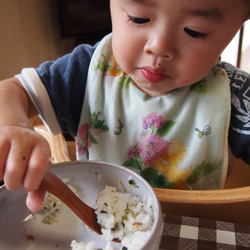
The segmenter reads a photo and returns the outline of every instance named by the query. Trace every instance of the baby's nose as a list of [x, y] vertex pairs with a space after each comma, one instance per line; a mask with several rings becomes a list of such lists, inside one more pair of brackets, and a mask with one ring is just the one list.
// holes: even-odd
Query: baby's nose
[[157, 34], [149, 38], [144, 49], [147, 54], [152, 54], [159, 57], [163, 57], [169, 59], [167, 60], [172, 60], [175, 56], [175, 46], [174, 42], [172, 38], [164, 34]]

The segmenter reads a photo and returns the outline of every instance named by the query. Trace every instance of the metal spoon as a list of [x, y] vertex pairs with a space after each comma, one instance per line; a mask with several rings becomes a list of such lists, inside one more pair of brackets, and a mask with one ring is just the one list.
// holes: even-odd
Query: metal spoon
[[67, 205], [87, 226], [98, 234], [102, 234], [100, 225], [97, 221], [97, 216], [94, 209], [90, 207], [74, 194], [66, 184], [54, 174], [50, 171], [47, 171], [41, 183], [40, 187], [47, 191], [48, 191], [54, 195]]

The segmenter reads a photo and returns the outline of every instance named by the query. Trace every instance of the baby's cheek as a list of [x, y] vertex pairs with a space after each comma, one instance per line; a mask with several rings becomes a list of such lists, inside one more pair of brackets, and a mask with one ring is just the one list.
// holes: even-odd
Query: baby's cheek
[[183, 87], [188, 86], [194, 83], [192, 81], [190, 78], [186, 77], [180, 77], [179, 79], [175, 79], [177, 83], [178, 88], [179, 87]]

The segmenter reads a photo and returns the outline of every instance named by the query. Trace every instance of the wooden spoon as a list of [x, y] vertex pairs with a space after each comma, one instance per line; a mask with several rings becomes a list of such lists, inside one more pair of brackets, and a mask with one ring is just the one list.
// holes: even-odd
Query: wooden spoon
[[40, 187], [45, 190], [48, 191], [54, 195], [67, 205], [87, 226], [98, 234], [102, 234], [100, 225], [97, 221], [97, 216], [94, 209], [85, 204], [82, 200], [75, 195], [65, 183], [54, 174], [50, 171], [47, 171], [41, 183]]

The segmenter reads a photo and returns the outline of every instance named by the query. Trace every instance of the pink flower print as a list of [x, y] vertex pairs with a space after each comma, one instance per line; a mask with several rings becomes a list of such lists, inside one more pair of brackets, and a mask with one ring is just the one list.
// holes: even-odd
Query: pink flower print
[[85, 145], [81, 145], [81, 144], [77, 142], [76, 145], [76, 149], [79, 154], [85, 154], [87, 151], [87, 147]]
[[137, 158], [137, 155], [138, 157], [141, 151], [139, 147], [138, 143], [135, 143], [134, 145], [130, 147], [127, 153], [128, 157], [128, 159], [135, 158]]
[[82, 124], [79, 129], [78, 132], [81, 139], [81, 140], [87, 144], [88, 142], [88, 132], [89, 124], [87, 123], [83, 124]]
[[150, 134], [148, 134], [142, 138], [142, 141], [140, 145], [141, 152], [141, 156], [144, 162], [148, 165], [153, 166], [154, 161], [162, 156], [166, 153], [168, 152], [168, 148], [169, 144], [168, 141], [167, 141], [160, 137], [156, 134], [152, 135]]
[[154, 124], [156, 128], [160, 128], [164, 125], [164, 121], [162, 116], [160, 114], [157, 119], [156, 119]]
[[146, 131], [149, 127], [150, 128], [153, 126], [157, 127], [155, 128], [160, 128], [164, 123], [164, 121], [161, 115], [158, 115], [157, 112], [153, 112], [151, 113], [145, 117], [143, 119], [143, 127]]

